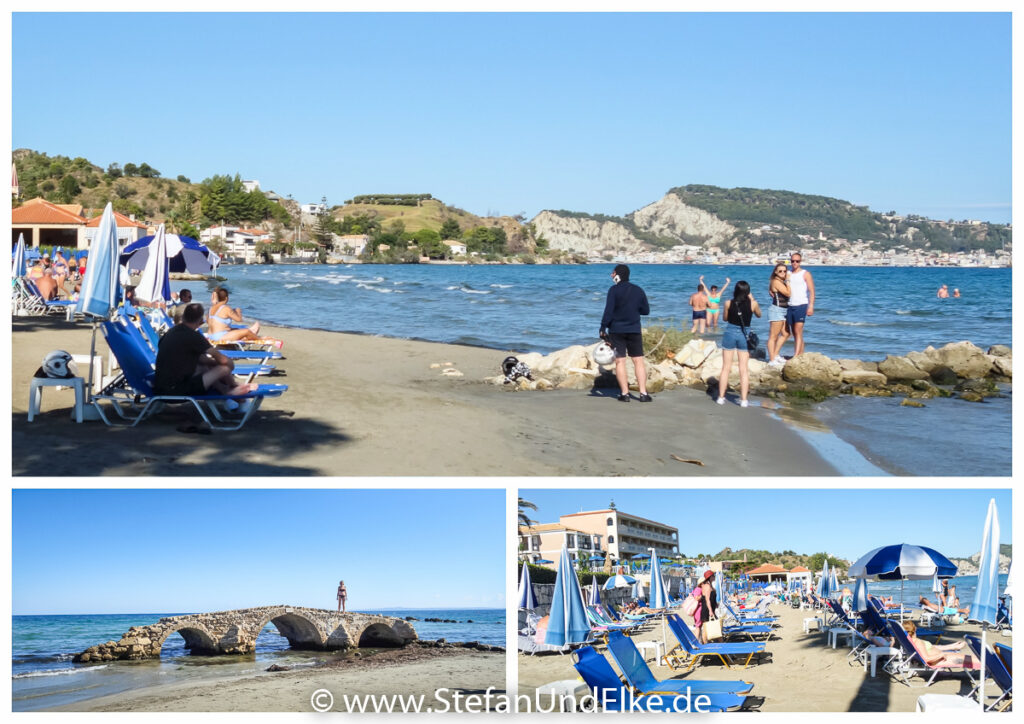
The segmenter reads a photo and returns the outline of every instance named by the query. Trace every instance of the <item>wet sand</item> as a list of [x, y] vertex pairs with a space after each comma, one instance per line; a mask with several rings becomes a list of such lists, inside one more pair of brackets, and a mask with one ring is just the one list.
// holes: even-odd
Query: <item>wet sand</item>
[[[971, 688], [965, 675], [941, 674], [932, 686], [923, 689], [924, 679], [912, 678], [913, 688], [896, 682], [880, 670], [884, 659], [879, 661], [877, 675], [873, 678], [861, 666], [848, 664], [849, 647], [830, 648], [825, 634], [813, 630], [806, 635], [803, 631], [803, 619], [815, 615], [810, 611], [803, 611], [775, 603], [770, 613], [780, 616], [781, 625], [765, 648], [771, 655], [770, 662], [728, 669], [717, 660], [704, 657], [690, 674], [654, 664], [652, 650], [646, 658], [656, 679], [742, 680], [754, 683], [751, 696], [765, 697], [760, 712], [914, 712], [918, 695], [927, 694], [967, 694]], [[519, 656], [519, 691], [532, 696], [535, 689], [548, 682], [578, 678], [570, 655]], [[951, 643], [962, 639], [963, 633], [977, 633], [978, 626], [949, 626], [940, 643]], [[660, 622], [634, 638], [638, 641], [649, 641], [663, 638]], [[1011, 645], [1011, 638], [989, 632], [989, 640]], [[989, 682], [985, 693], [997, 696], [995, 684]], [[668, 639], [674, 646], [675, 641], [669, 632]]]
[[[74, 392], [46, 388], [41, 413], [32, 424], [26, 418], [30, 378], [46, 353], [55, 349], [88, 355], [90, 326], [43, 318], [15, 318], [12, 323], [13, 474], [45, 476], [273, 476], [310, 475], [371, 476], [572, 476], [837, 475], [837, 469], [769, 409], [714, 405], [709, 395], [690, 389], [673, 389], [656, 396], [654, 403], [619, 403], [611, 390], [515, 392], [482, 381], [497, 373], [505, 351], [301, 329], [265, 327], [266, 334], [285, 340], [284, 359], [274, 363], [286, 373], [265, 380], [290, 385], [283, 397], [268, 399], [241, 431], [206, 435], [177, 432], [178, 427], [199, 421], [190, 407], [174, 406], [134, 428], [110, 428], [96, 420], [77, 425], [70, 418]], [[462, 377], [448, 377], [430, 365], [450, 362]], [[110, 354], [100, 334], [96, 353]], [[674, 457], [701, 460], [704, 466], [677, 461]]]

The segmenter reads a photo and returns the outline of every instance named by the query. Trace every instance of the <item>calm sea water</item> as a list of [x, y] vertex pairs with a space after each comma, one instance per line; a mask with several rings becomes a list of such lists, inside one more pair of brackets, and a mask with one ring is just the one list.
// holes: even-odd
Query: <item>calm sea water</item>
[[[158, 684], [255, 674], [275, 663], [295, 667], [313, 666], [330, 654], [323, 652], [291, 651], [285, 638], [270, 624], [259, 634], [255, 655], [210, 657], [189, 655], [179, 634], [172, 634], [165, 643], [159, 660], [114, 662], [96, 665], [71, 663], [73, 655], [95, 644], [117, 639], [132, 626], [152, 624], [162, 617], [181, 614], [164, 613], [158, 614], [63, 615], [59, 616], [12, 616], [12, 694], [14, 711], [38, 710]], [[398, 609], [366, 611], [404, 618], [411, 616], [421, 619], [412, 623], [421, 639], [445, 638], [450, 641], [474, 641], [505, 646], [504, 609]], [[457, 620], [455, 624], [429, 623], [422, 620], [427, 617]]]
[[[548, 352], [574, 344], [596, 342], [612, 265], [328, 265], [227, 266], [223, 269], [233, 300], [247, 316], [284, 325], [483, 346], [503, 350]], [[816, 312], [805, 328], [806, 348], [837, 358], [881, 359], [886, 356], [967, 339], [984, 348], [994, 344], [1011, 344], [1011, 270], [979, 268], [903, 268], [811, 267], [817, 289]], [[934, 399], [923, 409], [908, 410], [892, 400], [837, 400], [825, 404], [820, 415], [839, 437], [852, 444], [877, 467], [898, 474], [933, 475], [1010, 475], [1010, 399], [992, 400], [983, 404]], [[646, 290], [651, 306], [650, 322], [691, 326], [688, 299], [702, 273], [709, 285], [748, 280], [757, 299], [765, 303], [770, 266], [634, 265], [632, 280]], [[941, 284], [960, 289], [962, 298], [940, 300], [934, 295]], [[768, 324], [763, 317], [752, 326], [764, 339]], [[959, 453], [963, 448], [973, 451], [968, 460]], [[503, 355], [495, 354], [496, 371]]]

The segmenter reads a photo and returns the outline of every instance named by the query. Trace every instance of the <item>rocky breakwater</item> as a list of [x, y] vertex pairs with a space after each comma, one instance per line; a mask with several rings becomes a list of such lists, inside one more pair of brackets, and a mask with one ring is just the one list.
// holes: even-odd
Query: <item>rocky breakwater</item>
[[[922, 399], [956, 396], [966, 401], [979, 402], [1001, 394], [999, 384], [1012, 382], [1012, 351], [1008, 346], [994, 345], [986, 351], [966, 340], [901, 356], [890, 355], [879, 361], [830, 358], [820, 353], [808, 352], [788, 360], [783, 367], [771, 366], [754, 354], [747, 362], [752, 394], [801, 400], [819, 401], [831, 395], [848, 394], [863, 396], [902, 396], [904, 406], [920, 406]], [[503, 376], [485, 378], [487, 382], [515, 390], [617, 388], [613, 366], [602, 366], [592, 361], [595, 344], [588, 346], [576, 345], [544, 355], [537, 353], [519, 355], [518, 359], [530, 367], [533, 379], [520, 378], [513, 384], [506, 384]], [[717, 387], [722, 365], [722, 351], [712, 340], [690, 340], [661, 361], [647, 360], [648, 390], [654, 394], [679, 385], [704, 390]], [[729, 380], [729, 389], [739, 390], [739, 361], [734, 361]], [[627, 363], [630, 389], [637, 390], [632, 364]]]

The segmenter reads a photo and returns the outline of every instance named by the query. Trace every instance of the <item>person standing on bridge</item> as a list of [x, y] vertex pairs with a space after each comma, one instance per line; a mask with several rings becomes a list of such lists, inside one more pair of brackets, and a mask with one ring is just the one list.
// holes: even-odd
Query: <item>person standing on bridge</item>
[[344, 581], [341, 579], [337, 590], [338, 612], [345, 612], [345, 609], [347, 597], [347, 590]]

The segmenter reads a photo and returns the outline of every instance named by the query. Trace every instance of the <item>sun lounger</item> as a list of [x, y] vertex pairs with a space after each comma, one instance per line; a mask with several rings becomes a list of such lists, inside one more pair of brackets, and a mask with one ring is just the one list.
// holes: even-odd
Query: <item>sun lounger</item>
[[927, 679], [924, 686], [930, 686], [940, 672], [961, 673], [966, 673], [967, 669], [977, 668], [981, 665], [974, 661], [964, 665], [934, 665], [927, 662], [919, 649], [910, 639], [902, 625], [896, 621], [889, 621], [889, 628], [894, 637], [897, 646], [901, 651], [886, 664], [886, 670], [897, 680], [909, 686], [912, 678], [919, 674], [923, 677], [924, 673], [931, 672], [931, 677]]
[[1012, 647], [1006, 645], [998, 642], [993, 644], [995, 651], [1002, 661], [1008, 672], [1012, 673]]
[[[242, 427], [267, 397], [277, 397], [287, 390], [286, 385], [262, 385], [256, 390], [245, 395], [232, 396], [215, 394], [195, 396], [158, 395], [153, 391], [152, 382], [155, 373], [149, 357], [138, 339], [129, 333], [122, 321], [107, 321], [102, 324], [102, 330], [112, 353], [117, 359], [122, 371], [119, 384], [109, 386], [94, 396], [93, 403], [106, 425], [124, 424], [134, 426], [162, 407], [159, 403], [190, 403], [212, 430], [236, 430]], [[222, 406], [228, 399], [240, 403], [241, 417], [236, 419], [226, 416]], [[124, 423], [116, 423], [106, 416], [101, 402], [109, 403]]]
[[[154, 351], [158, 350], [160, 336], [155, 328], [149, 315], [143, 312], [150, 311], [134, 308], [134, 312], [131, 316], [145, 338], [148, 344]], [[233, 360], [246, 359], [258, 360], [257, 364], [265, 364], [268, 360], [280, 359], [284, 356], [280, 352], [265, 350], [225, 350], [217, 349], [228, 358]], [[161, 313], [166, 317], [166, 313], [162, 310], [151, 310]], [[129, 314], [133, 310], [123, 310]]]
[[773, 625], [779, 617], [758, 615], [744, 616], [736, 611], [728, 604], [723, 602], [723, 605], [727, 612], [740, 624], [752, 624]]
[[728, 669], [732, 656], [746, 656], [743, 668], [747, 667], [755, 654], [765, 653], [765, 642], [714, 643], [701, 644], [682, 619], [677, 614], [668, 614], [667, 619], [668, 626], [679, 644], [665, 655], [665, 659], [673, 669], [689, 660], [688, 670], [703, 656], [717, 656]]
[[520, 652], [530, 655], [549, 653], [566, 654], [575, 649], [593, 642], [593, 632], [589, 635], [586, 642], [572, 643], [561, 645], [549, 644], [545, 642], [547, 628], [550, 616], [545, 616], [535, 621], [533, 625], [534, 631], [532, 635], [518, 635], [518, 648]]
[[68, 307], [76, 304], [76, 302], [65, 300], [45, 300], [35, 283], [30, 279], [23, 277], [14, 281], [18, 299], [18, 308], [32, 314], [66, 314]]
[[[985, 673], [991, 677], [1001, 692], [1000, 696], [991, 704], [985, 703], [985, 711], [1004, 711], [1012, 702], [1012, 675], [996, 652], [990, 649], [986, 652], [985, 661]], [[982, 655], [982, 641], [975, 636], [965, 635], [964, 637], [973, 656], [980, 662]], [[980, 695], [980, 679], [970, 695]]]

